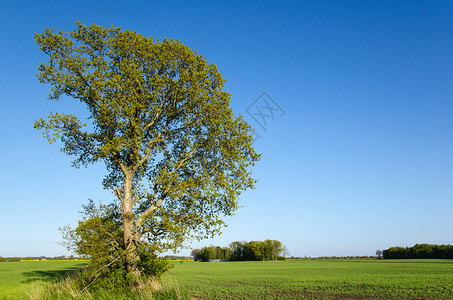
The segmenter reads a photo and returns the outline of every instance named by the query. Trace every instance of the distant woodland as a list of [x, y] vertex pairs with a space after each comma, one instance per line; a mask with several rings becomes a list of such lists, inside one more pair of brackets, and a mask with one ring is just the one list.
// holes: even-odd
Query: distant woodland
[[233, 242], [227, 247], [214, 246], [204, 247], [201, 249], [195, 249], [192, 251], [192, 255], [196, 261], [224, 260], [239, 261], [260, 261], [283, 260], [285, 259], [286, 249], [280, 241], [274, 240], [266, 240], [264, 241], [259, 241], [241, 242], [237, 241]]
[[383, 251], [383, 259], [415, 259], [426, 258], [449, 259], [453, 259], [453, 245], [441, 245], [421, 244], [417, 244], [412, 247], [392, 247], [388, 249]]

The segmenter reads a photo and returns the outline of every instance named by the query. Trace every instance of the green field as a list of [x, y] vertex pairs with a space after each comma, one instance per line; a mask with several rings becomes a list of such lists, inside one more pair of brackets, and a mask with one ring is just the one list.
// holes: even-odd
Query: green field
[[23, 261], [19, 262], [0, 262], [0, 299], [21, 299], [26, 297], [26, 293], [32, 286], [43, 282], [47, 283], [63, 277], [70, 274], [80, 267], [85, 266], [88, 262], [78, 261]]
[[382, 298], [453, 298], [453, 260], [338, 260], [334, 261], [326, 260], [314, 260], [310, 261], [262, 262], [234, 262], [200, 263], [196, 262], [179, 264], [165, 275], [177, 281], [180, 287], [188, 291], [191, 296], [204, 299], [241, 299], [246, 298], [267, 299], [342, 298], [363, 298], [367, 297]]
[[[434, 298], [453, 299], [453, 260], [309, 260], [305, 261], [269, 262], [219, 262], [207, 263], [193, 262], [175, 263], [175, 267], [164, 275], [163, 280], [169, 282], [175, 282], [192, 297], [196, 299], [300, 299], [377, 298], [410, 298], [419, 299]], [[28, 289], [32, 286], [52, 281], [72, 272], [76, 268], [85, 265], [87, 262], [61, 261], [32, 261], [28, 262], [18, 262], [0, 263], [0, 299], [9, 299], [24, 298]]]

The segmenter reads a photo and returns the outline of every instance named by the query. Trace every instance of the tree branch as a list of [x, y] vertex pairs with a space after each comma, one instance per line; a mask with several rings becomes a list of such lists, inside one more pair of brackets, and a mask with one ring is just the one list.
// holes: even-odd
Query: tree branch
[[[135, 223], [135, 227], [138, 231], [142, 226], [143, 223], [148, 216], [154, 211], [160, 207], [165, 197], [168, 192], [174, 185], [174, 183], [173, 183], [169, 185], [168, 185], [166, 189], [162, 192], [163, 197], [162, 197], [154, 204], [153, 204], [146, 210], [140, 216]], [[183, 159], [182, 159], [175, 169], [171, 172], [170, 171], [169, 176], [172, 175], [177, 172], [180, 168], [184, 166], [189, 158], [194, 154], [197, 149], [198, 148], [193, 148], [189, 154]]]
[[98, 278], [104, 269], [111, 265], [117, 261], [122, 257], [120, 256], [116, 258], [116, 259], [109, 263], [105, 265], [99, 269], [94, 273], [92, 275], [90, 278], [91, 279], [97, 272], [97, 274], [92, 282], [83, 288], [82, 291], [83, 292], [91, 286]]
[[163, 100], [155, 116], [152, 121], [147, 124], [143, 129], [143, 131], [145, 131], [149, 128], [152, 127], [157, 120], [161, 113], [163, 106], [165, 102]]
[[115, 194], [122, 203], [123, 201], [123, 197], [121, 192], [119, 188], [117, 188], [113, 190], [115, 191], [114, 192]]

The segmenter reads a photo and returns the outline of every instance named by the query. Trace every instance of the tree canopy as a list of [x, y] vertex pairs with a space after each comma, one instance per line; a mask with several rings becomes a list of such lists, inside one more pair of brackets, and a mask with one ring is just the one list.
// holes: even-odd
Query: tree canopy
[[180, 42], [172, 39], [156, 40], [119, 27], [104, 28], [96, 25], [87, 26], [77, 22], [77, 30], [65, 33], [47, 28], [40, 34], [35, 34], [36, 41], [48, 58], [48, 62], [40, 64], [38, 76], [40, 82], [51, 85], [50, 99], [74, 98], [84, 104], [89, 115], [86, 120], [72, 113], [51, 113], [47, 118], [36, 121], [35, 125], [51, 143], [58, 140], [62, 142], [62, 151], [75, 157], [73, 165], [77, 167], [103, 161], [108, 169], [103, 182], [104, 188], [112, 190], [119, 203], [121, 230], [126, 258], [125, 265], [128, 273], [141, 275], [138, 242], [145, 239], [158, 251], [180, 248], [187, 238], [200, 239], [216, 235], [224, 224], [222, 217], [232, 215], [238, 207], [238, 197], [242, 191], [255, 187], [249, 168], [260, 158], [252, 146], [252, 128], [239, 116], [235, 116], [230, 106], [230, 95], [222, 90], [225, 81], [214, 64], [207, 62], [203, 57]]
[[383, 250], [382, 253], [384, 259], [418, 259], [425, 258], [448, 259], [453, 259], [453, 245], [441, 245], [421, 244], [417, 244], [411, 247], [391, 247], [387, 250]]
[[280, 241], [270, 239], [263, 241], [255, 241], [245, 242], [235, 241], [230, 243], [229, 247], [211, 246], [200, 249], [192, 249], [192, 255], [196, 261], [208, 261], [212, 259], [242, 261], [260, 261], [281, 260], [285, 259], [286, 249]]

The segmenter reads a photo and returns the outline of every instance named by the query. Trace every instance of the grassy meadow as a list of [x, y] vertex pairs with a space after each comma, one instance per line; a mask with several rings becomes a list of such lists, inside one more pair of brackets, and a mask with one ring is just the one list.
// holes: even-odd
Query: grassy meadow
[[177, 265], [165, 275], [177, 281], [181, 289], [185, 290], [193, 297], [204, 299], [303, 299], [369, 298], [453, 298], [453, 260], [306, 260], [302, 261], [270, 262], [227, 262], [209, 263], [187, 262]]
[[28, 291], [34, 287], [43, 283], [50, 283], [69, 275], [79, 268], [84, 266], [88, 263], [85, 261], [47, 261], [31, 261], [9, 262], [0, 262], [0, 299], [21, 299], [26, 298]]
[[[209, 263], [191, 262], [175, 263], [175, 267], [165, 274], [162, 280], [177, 286], [195, 299], [351, 299], [376, 298], [453, 299], [453, 260], [343, 260], [309, 260], [278, 262], [213, 262]], [[64, 261], [30, 261], [28, 262], [16, 262], [0, 263], [0, 299], [17, 299], [27, 298], [27, 291], [49, 283], [70, 273], [77, 268], [86, 264], [86, 262]], [[106, 294], [94, 299], [115, 299], [118, 295], [110, 297]]]

